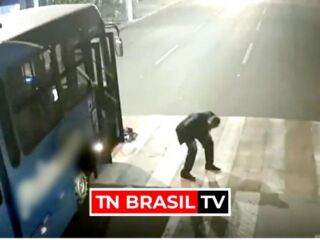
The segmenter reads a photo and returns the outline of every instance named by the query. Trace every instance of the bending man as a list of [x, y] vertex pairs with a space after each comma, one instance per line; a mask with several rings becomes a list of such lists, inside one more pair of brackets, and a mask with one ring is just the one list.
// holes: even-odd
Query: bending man
[[190, 173], [194, 164], [197, 152], [197, 148], [196, 139], [201, 143], [205, 151], [205, 156], [206, 160], [205, 169], [212, 171], [220, 171], [220, 169], [214, 165], [214, 143], [211, 137], [210, 133], [211, 129], [218, 127], [220, 123], [220, 120], [213, 112], [209, 111], [207, 112], [195, 113], [190, 115], [185, 119], [177, 125], [176, 131], [178, 138], [180, 144], [186, 143], [188, 149], [188, 153], [185, 162], [184, 166], [180, 173], [181, 177], [193, 181], [197, 179]]

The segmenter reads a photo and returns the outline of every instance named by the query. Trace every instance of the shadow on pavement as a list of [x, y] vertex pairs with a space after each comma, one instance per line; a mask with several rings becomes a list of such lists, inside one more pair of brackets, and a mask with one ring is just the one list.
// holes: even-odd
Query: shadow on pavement
[[[226, 232], [230, 221], [230, 217], [191, 217], [191, 221], [194, 233], [196, 238], [213, 237], [225, 237]], [[231, 188], [232, 193], [233, 192], [232, 196], [235, 196], [235, 192], [240, 191], [257, 192], [261, 195], [259, 203], [259, 206], [268, 205], [273, 206], [277, 208], [285, 208], [285, 209], [289, 208], [289, 204], [280, 198], [280, 194], [276, 193], [269, 193], [271, 188], [268, 185], [264, 184], [265, 189], [267, 189], [268, 193], [260, 192], [260, 188], [255, 187], [258, 186], [262, 186], [260, 181], [248, 180], [240, 181], [242, 180], [234, 176], [229, 176], [234, 179], [237, 178], [238, 186]], [[207, 236], [205, 229], [205, 220], [209, 223], [206, 225], [210, 227], [215, 236]], [[208, 186], [211, 188], [220, 188], [219, 184], [215, 181], [211, 181]], [[237, 202], [233, 204], [238, 204]]]
[[[89, 200], [88, 196], [82, 206], [65, 231], [62, 237], [69, 238], [99, 238], [103, 237], [120, 238], [138, 238], [149, 237], [147, 238], [161, 237], [168, 220], [168, 217], [97, 217], [89, 217]], [[135, 188], [144, 187], [146, 181], [150, 180], [150, 174], [141, 169], [131, 165], [122, 164], [118, 164], [118, 168], [125, 168], [129, 170], [131, 174], [122, 174], [120, 184], [118, 180], [116, 183], [94, 183], [89, 186], [91, 187], [108, 188], [112, 188], [135, 187]], [[137, 179], [132, 178], [129, 176], [137, 176]], [[144, 184], [142, 185], [141, 179], [144, 179]], [[160, 182], [154, 179], [154, 183]], [[115, 172], [115, 169], [111, 170]]]

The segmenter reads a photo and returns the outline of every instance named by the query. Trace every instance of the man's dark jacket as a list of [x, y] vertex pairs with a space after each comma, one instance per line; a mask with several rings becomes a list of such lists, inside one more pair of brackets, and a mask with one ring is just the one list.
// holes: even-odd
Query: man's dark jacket
[[190, 115], [180, 123], [179, 124], [176, 128], [176, 130], [178, 138], [180, 144], [193, 141], [195, 139], [199, 140], [203, 146], [204, 145], [205, 145], [207, 141], [210, 137], [209, 131], [208, 120], [210, 117], [214, 117], [215, 115], [214, 113], [209, 111], [210, 112], [206, 112], [196, 113]]

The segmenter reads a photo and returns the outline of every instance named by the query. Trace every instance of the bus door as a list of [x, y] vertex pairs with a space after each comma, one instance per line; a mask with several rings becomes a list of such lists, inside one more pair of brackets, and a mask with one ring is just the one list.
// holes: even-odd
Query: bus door
[[[105, 41], [105, 38], [96, 38], [91, 41], [91, 46], [94, 69], [95, 82], [97, 87], [96, 90], [96, 99], [98, 110], [98, 117], [100, 132], [107, 137], [108, 141], [107, 143], [111, 148], [118, 143], [123, 141], [123, 133], [122, 118], [120, 104], [120, 100], [117, 80], [116, 76], [117, 72], [111, 72], [116, 69], [115, 61], [115, 57], [113, 53], [113, 48], [110, 46], [108, 46], [108, 41]], [[112, 67], [111, 62], [113, 65]]]
[[120, 45], [119, 44], [120, 37], [119, 34], [119, 29], [117, 35], [112, 32], [107, 32], [105, 38], [107, 40], [102, 42], [102, 47], [103, 53], [102, 53], [104, 64], [104, 72], [107, 84], [109, 87], [109, 94], [116, 100], [114, 108], [114, 114], [115, 122], [114, 120], [115, 127], [115, 131], [114, 136], [119, 144], [119, 142], [124, 142], [124, 136], [122, 116], [119, 88], [117, 69], [116, 62], [116, 52], [119, 57], [123, 55], [122, 43], [122, 39]]

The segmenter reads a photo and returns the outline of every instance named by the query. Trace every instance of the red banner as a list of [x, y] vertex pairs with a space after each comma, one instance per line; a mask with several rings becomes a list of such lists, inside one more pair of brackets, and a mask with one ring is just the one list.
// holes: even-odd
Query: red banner
[[166, 215], [192, 215], [223, 216], [230, 215], [230, 189], [178, 189], [170, 188], [166, 189], [158, 188], [145, 188], [127, 189], [123, 188], [119, 189], [105, 189], [101, 188], [99, 189], [90, 189], [90, 216], [103, 216], [124, 215], [128, 216], [147, 215], [153, 216]]

